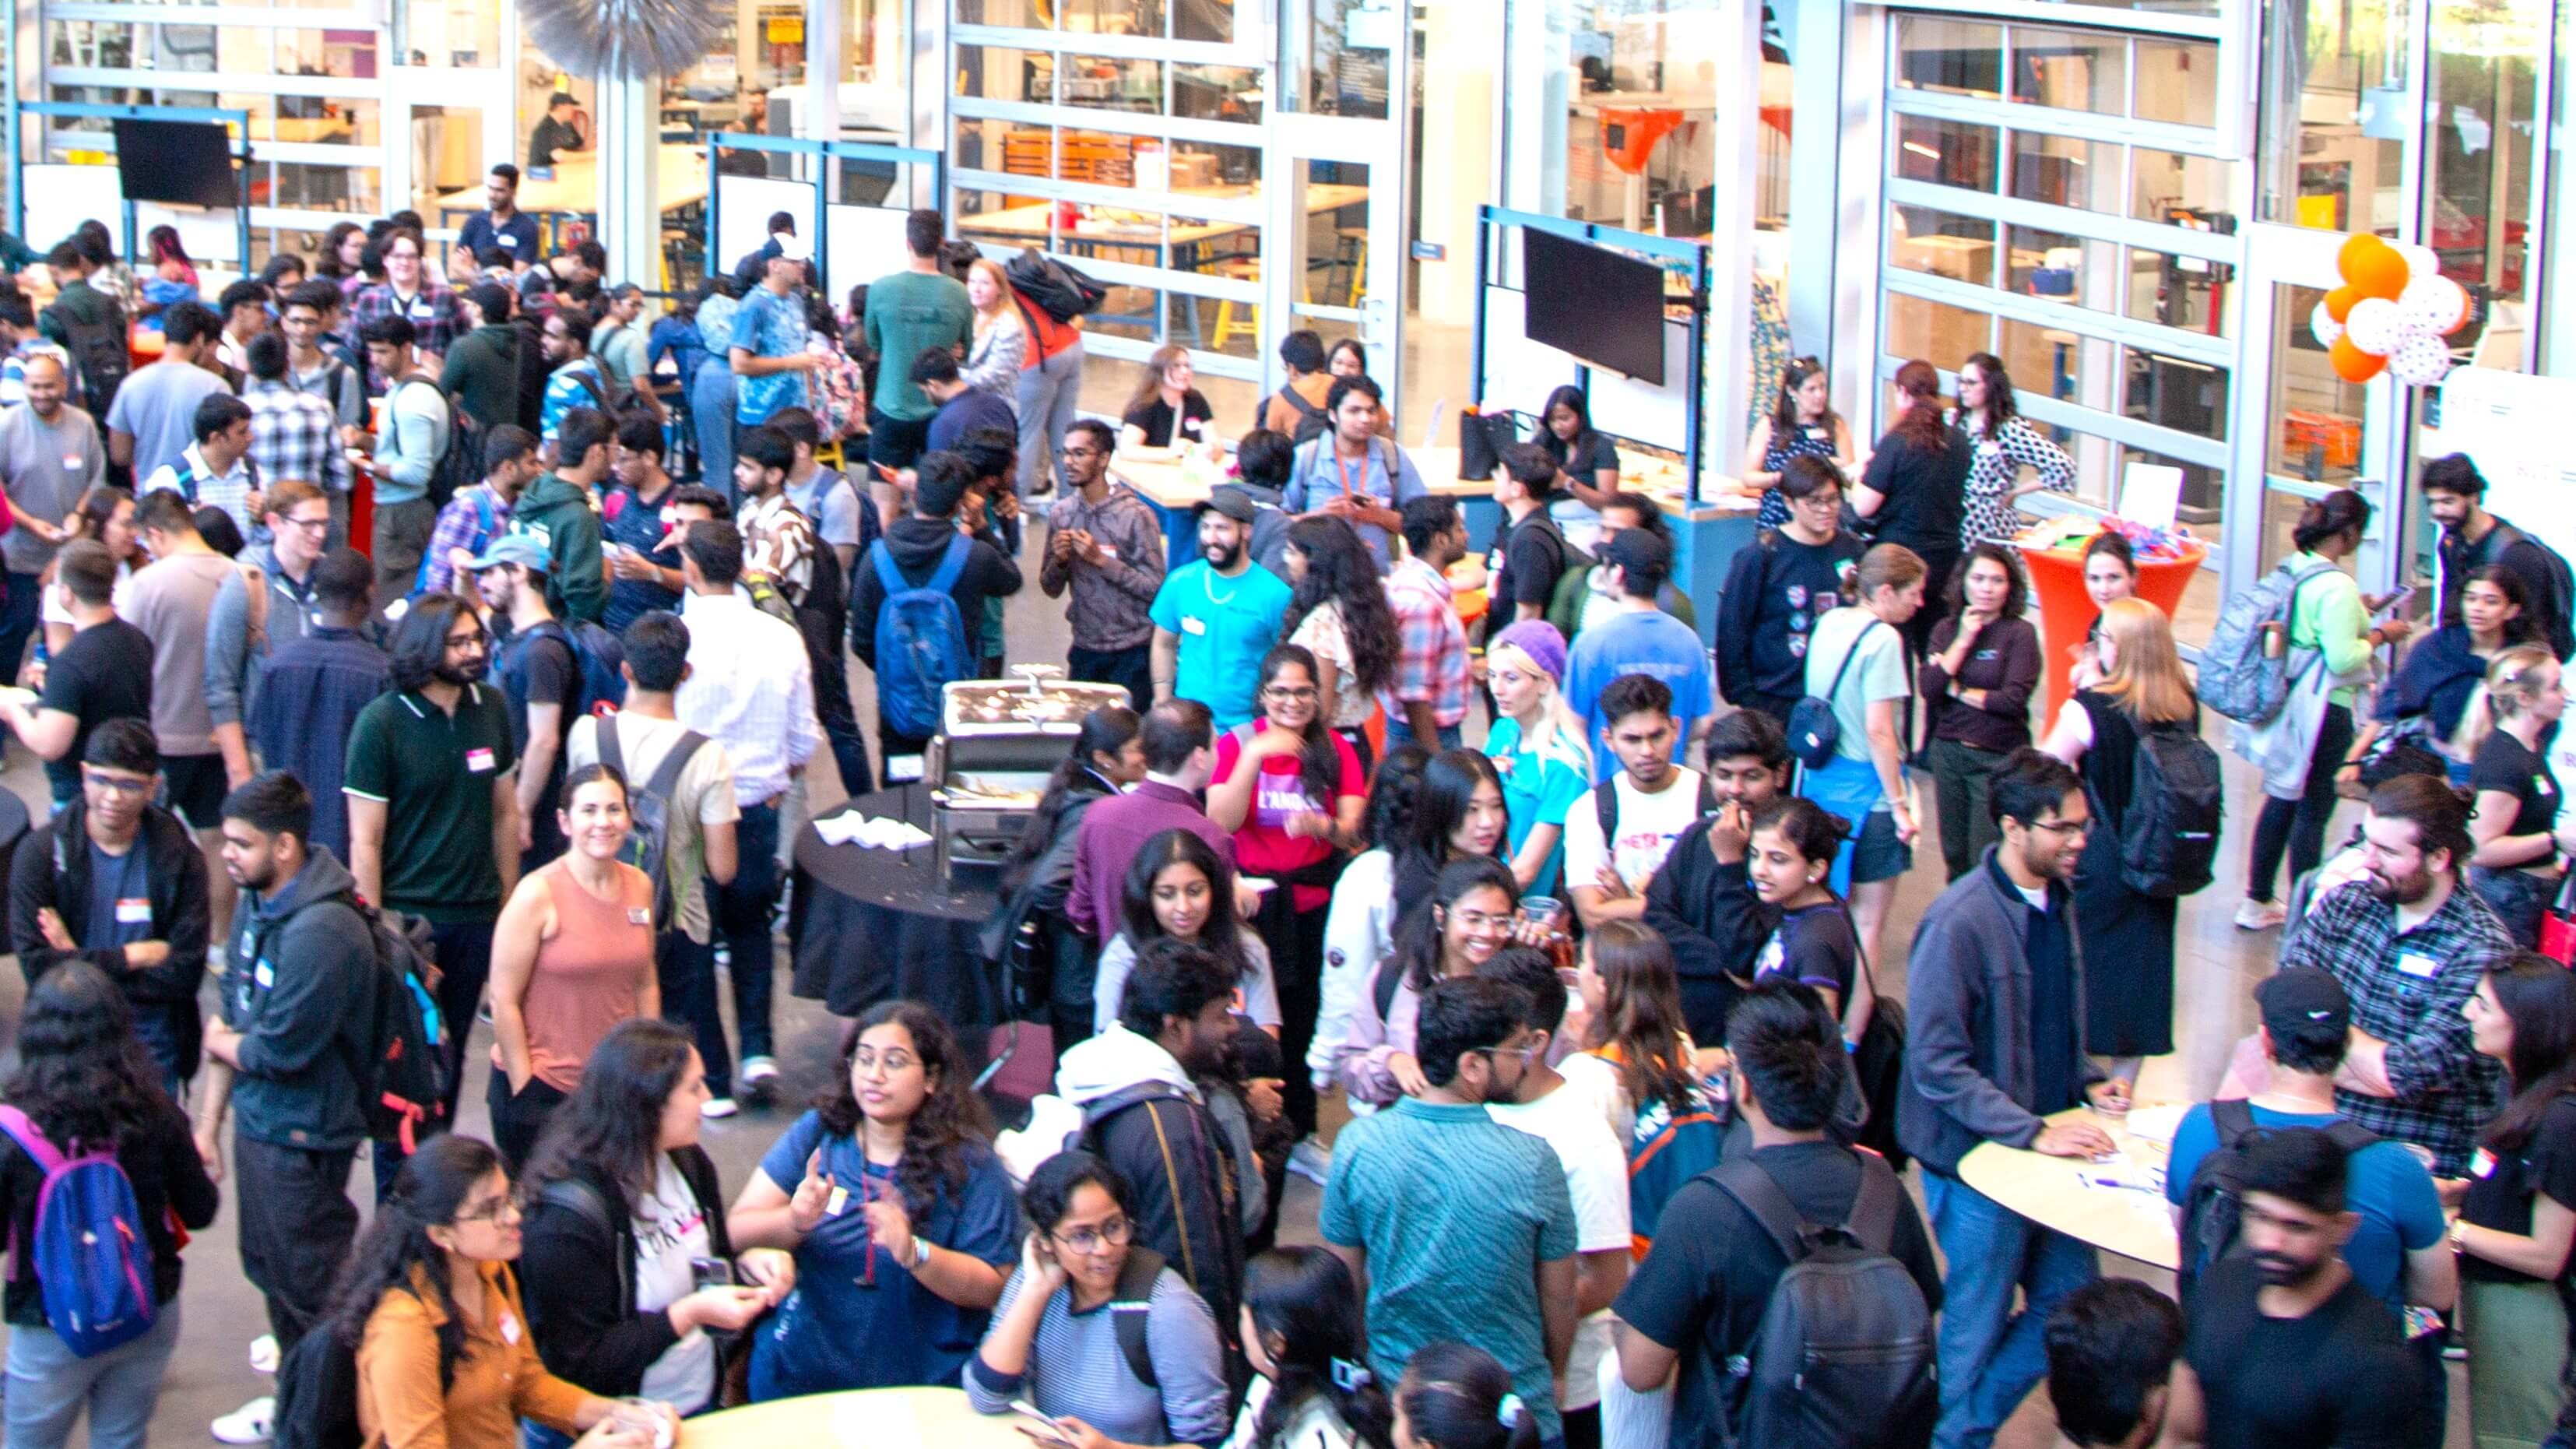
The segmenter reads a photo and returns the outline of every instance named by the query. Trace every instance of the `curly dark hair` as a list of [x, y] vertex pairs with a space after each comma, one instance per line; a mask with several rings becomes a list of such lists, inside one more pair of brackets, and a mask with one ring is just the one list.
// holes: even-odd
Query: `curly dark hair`
[[130, 1010], [122, 993], [101, 969], [74, 959], [47, 970], [29, 990], [17, 1041], [21, 1064], [5, 1086], [5, 1100], [21, 1108], [50, 1141], [60, 1145], [78, 1142], [125, 1147], [142, 1145], [154, 1120], [179, 1112], [161, 1084], [163, 1075], [133, 1030]]
[[935, 1012], [916, 1002], [899, 999], [878, 1004], [858, 1018], [843, 1036], [834, 1083], [814, 1098], [813, 1108], [830, 1133], [847, 1136], [859, 1131], [863, 1115], [851, 1084], [852, 1057], [863, 1036], [871, 1029], [890, 1024], [904, 1028], [928, 1080], [928, 1096], [904, 1125], [903, 1149], [893, 1177], [909, 1214], [917, 1219], [930, 1211], [942, 1193], [962, 1193], [970, 1166], [969, 1144], [989, 1143], [992, 1127], [985, 1104], [971, 1089], [972, 1073], [950, 1028]]
[[1308, 615], [1328, 602], [1338, 605], [1343, 631], [1351, 652], [1353, 680], [1341, 682], [1340, 688], [1374, 694], [1393, 685], [1399, 635], [1376, 562], [1352, 526], [1342, 519], [1318, 516], [1298, 519], [1286, 531], [1286, 542], [1308, 560], [1304, 577], [1295, 587], [1278, 637], [1290, 639]]
[[451, 1132], [432, 1137], [405, 1159], [387, 1196], [356, 1241], [335, 1288], [329, 1318], [314, 1331], [329, 1331], [351, 1351], [358, 1347], [368, 1321], [388, 1292], [399, 1289], [419, 1296], [424, 1279], [434, 1291], [445, 1319], [437, 1328], [442, 1389], [451, 1384], [455, 1365], [465, 1349], [464, 1316], [453, 1295], [448, 1251], [428, 1237], [429, 1229], [450, 1225], [478, 1185], [503, 1168], [497, 1151], [481, 1140]]

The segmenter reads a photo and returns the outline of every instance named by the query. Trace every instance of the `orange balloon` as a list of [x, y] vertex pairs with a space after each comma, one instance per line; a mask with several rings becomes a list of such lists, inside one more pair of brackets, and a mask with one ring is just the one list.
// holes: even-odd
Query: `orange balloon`
[[2346, 285], [2332, 289], [2325, 296], [2324, 301], [2329, 317], [2339, 323], [2346, 321], [2351, 310], [2365, 296], [2353, 286]]
[[2404, 255], [2383, 244], [2374, 251], [2365, 251], [2358, 260], [2346, 264], [2342, 271], [2346, 282], [2364, 296], [2393, 300], [2398, 298], [2410, 279], [2410, 267]]
[[2353, 345], [2348, 337], [2338, 337], [2329, 350], [2330, 364], [2337, 375], [2345, 381], [2357, 384], [2365, 383], [2380, 373], [2386, 365], [2386, 358], [2366, 352]]
[[2338, 250], [2338, 271], [2348, 281], [2356, 280], [2365, 258], [2375, 253], [2394, 252], [2383, 239], [2372, 233], [2357, 233], [2349, 236]]

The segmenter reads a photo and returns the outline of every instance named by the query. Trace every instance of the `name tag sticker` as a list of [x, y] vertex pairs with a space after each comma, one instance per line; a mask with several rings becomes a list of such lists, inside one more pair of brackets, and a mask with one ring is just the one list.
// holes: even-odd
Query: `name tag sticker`
[[1194, 636], [1204, 636], [1207, 632], [1207, 624], [1197, 617], [1185, 615], [1182, 619], [1182, 631], [1186, 634]]
[[2433, 979], [2439, 972], [2441, 962], [2435, 957], [2411, 951], [2401, 953], [2398, 964], [2400, 972], [2404, 975], [2424, 980]]
[[67, 454], [62, 456], [62, 466], [66, 472], [77, 472], [83, 469], [84, 463], [84, 455], [76, 454]]
[[844, 1209], [849, 1197], [849, 1191], [844, 1187], [836, 1185], [831, 1189], [826, 1202], [824, 1211], [826, 1216], [838, 1216]]
[[519, 243], [517, 236], [511, 233], [503, 232], [495, 235], [496, 243], [505, 248], [515, 250]]
[[517, 1346], [521, 1338], [521, 1329], [516, 1317], [505, 1308], [499, 1316], [499, 1331], [506, 1344], [513, 1347]]
[[627, 919], [631, 925], [642, 926], [650, 926], [650, 912], [648, 908], [636, 907], [630, 907], [627, 912]]
[[1117, 561], [1120, 556], [1118, 549], [1114, 545], [1101, 544], [1098, 549], [1104, 559], [1113, 562]]
[[2482, 1180], [2489, 1178], [2493, 1173], [2497, 1165], [2497, 1160], [2488, 1148], [2481, 1146], [2475, 1150], [2469, 1166], [2469, 1172], [2472, 1177]]
[[413, 301], [409, 309], [409, 317], [415, 321], [426, 321], [434, 319], [435, 311], [433, 307], [425, 299]]
[[253, 978], [258, 987], [265, 989], [272, 986], [274, 981], [274, 972], [271, 963], [263, 957], [255, 964]]
[[466, 750], [465, 761], [468, 771], [472, 773], [484, 773], [493, 771], [497, 765], [493, 749], [482, 747], [476, 747]]
[[1811, 424], [1806, 426], [1804, 430], [1809, 438], [1822, 440], [1830, 437], [1830, 430], [1824, 426]]
[[2535, 792], [2539, 795], [2545, 796], [2553, 794], [2555, 790], [2554, 784], [2547, 774], [2536, 774], [2533, 780]]
[[147, 898], [119, 898], [115, 905], [115, 920], [121, 924], [149, 923], [151, 916], [151, 901]]

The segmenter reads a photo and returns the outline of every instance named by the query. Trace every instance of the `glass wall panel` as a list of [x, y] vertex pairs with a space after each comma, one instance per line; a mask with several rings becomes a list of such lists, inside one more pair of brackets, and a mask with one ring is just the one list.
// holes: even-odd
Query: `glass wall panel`
[[2342, 4], [2268, 5], [2263, 8], [2268, 32], [2259, 86], [2261, 128], [2258, 215], [2265, 221], [2324, 230], [2394, 233], [2398, 218], [2406, 118], [2408, 0], [2351, 0]]
[[2324, 290], [2293, 285], [2276, 288], [2267, 410], [2266, 467], [2271, 474], [2329, 488], [2345, 486], [2358, 477], [2361, 458], [2365, 387], [2340, 380], [2328, 363], [2326, 350], [2317, 344], [2306, 323]]
[[[1952, 365], [1972, 352], [1991, 350], [1992, 319], [1984, 314], [1894, 292], [1886, 293], [1883, 350], [1891, 356], [1908, 359], [1949, 359]], [[1892, 411], [1881, 409], [1880, 418], [1892, 416]]]
[[2539, 83], [2533, 60], [2547, 49], [2550, 11], [2540, 0], [2435, 0], [2431, 15], [2432, 68], [2428, 80], [2424, 237], [2440, 256], [2442, 273], [2499, 304], [2488, 323], [2474, 323], [2449, 339], [2456, 347], [2470, 348], [2481, 365], [2520, 369], [2525, 350], [2520, 305], [2530, 297], [2532, 172]]
[[2014, 25], [2011, 36], [2013, 79], [2011, 100], [2060, 109], [2119, 114], [2126, 112], [2129, 42], [2127, 37], [2100, 32], [2054, 30]]
[[2234, 163], [2141, 147], [2131, 149], [2130, 215], [2139, 220], [2190, 225], [2213, 225], [2224, 220], [2223, 230], [2233, 230]]
[[1996, 24], [1911, 14], [1898, 17], [1893, 84], [1899, 89], [1915, 89], [1990, 99], [2002, 98], [2002, 27]]
[[1888, 258], [1891, 266], [1989, 286], [1994, 282], [1995, 223], [1957, 215], [1925, 207], [1894, 205], [1889, 212]]
[[1891, 177], [1992, 193], [1999, 175], [1998, 128], [1919, 116], [1891, 116], [1893, 149], [1889, 158]]
[[2122, 146], [2070, 137], [2018, 130], [2012, 132], [2009, 194], [2020, 199], [2106, 212], [2117, 212], [2123, 152]]
[[2136, 43], [2135, 65], [2136, 81], [2132, 115], [2141, 120], [2196, 126], [2212, 126], [2216, 120], [2218, 71], [2216, 46], [2205, 43], [2139, 39]]

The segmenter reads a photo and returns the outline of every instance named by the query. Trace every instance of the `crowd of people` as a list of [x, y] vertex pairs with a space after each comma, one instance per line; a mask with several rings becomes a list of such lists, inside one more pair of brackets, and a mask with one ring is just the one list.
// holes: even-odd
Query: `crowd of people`
[[[1120, 419], [1078, 415], [1083, 330], [915, 211], [899, 266], [834, 311], [785, 213], [760, 249], [664, 316], [577, 234], [547, 252], [506, 165], [437, 276], [417, 216], [346, 228], [204, 303], [174, 234], [139, 283], [88, 227], [47, 253], [53, 300], [0, 288], [4, 723], [44, 765], [53, 808], [10, 865], [9, 940], [31, 985], [0, 1122], [0, 1210], [21, 1250], [112, 1256], [129, 1272], [10, 1277], [8, 1443], [141, 1445], [178, 1332], [182, 1246], [227, 1191], [278, 1386], [212, 1426], [221, 1441], [645, 1449], [711, 1407], [833, 1390], [946, 1384], [1056, 1449], [1526, 1449], [1611, 1443], [1985, 1445], [2040, 1382], [2078, 1445], [2439, 1446], [2456, 1342], [2481, 1446], [2567, 1444], [2576, 1187], [2576, 983], [2536, 946], [2567, 911], [2566, 564], [2486, 508], [2467, 458], [2424, 469], [2441, 564], [2422, 626], [2343, 569], [2371, 525], [2358, 494], [2329, 493], [2297, 520], [2269, 633], [2291, 701], [2246, 732], [2263, 781], [2236, 927], [2282, 935], [2224, 1085], [2182, 1118], [2164, 1180], [2183, 1257], [2179, 1299], [2102, 1276], [2094, 1247], [1993, 1200], [1962, 1174], [1983, 1144], [2107, 1158], [2146, 1059], [2173, 1052], [2179, 899], [2210, 884], [2164, 842], [2204, 745], [2196, 683], [2116, 528], [2086, 548], [2093, 627], [2045, 653], [2016, 551], [2017, 499], [2073, 476], [1992, 355], [1899, 369], [1895, 423], [1863, 461], [1812, 360], [1794, 362], [1743, 460], [1765, 525], [1711, 600], [1677, 586], [1674, 530], [1567, 388], [1496, 470], [1497, 532], [1481, 541], [1396, 443], [1361, 349], [1289, 333], [1283, 386], [1229, 451], [1181, 347], [1158, 351]], [[1068, 674], [1129, 692], [1083, 718], [1001, 875], [984, 953], [1051, 1032], [1053, 1106], [988, 1100], [965, 1024], [889, 999], [847, 1025], [829, 1082], [728, 1194], [701, 1124], [783, 1102], [771, 1009], [783, 864], [821, 751], [854, 797], [925, 750], [945, 683], [1000, 674], [1026, 557], [1068, 621]], [[1227, 462], [1177, 550], [1112, 460], [1197, 454]], [[73, 1149], [108, 1154], [130, 1192], [129, 1232], [60, 1233]], [[1948, 880], [1904, 943], [1886, 930], [1928, 823]], [[1290, 1173], [1321, 1187], [1315, 1244], [1280, 1240]], [[488, 1134], [455, 1130], [479, 1064]], [[2046, 670], [2074, 691], [2052, 719], [2031, 707]], [[874, 731], [854, 704], [850, 660], [874, 675]], [[129, 327], [148, 317], [159, 359], [130, 368]], [[2341, 800], [2363, 804], [2350, 844], [2327, 839]]]

